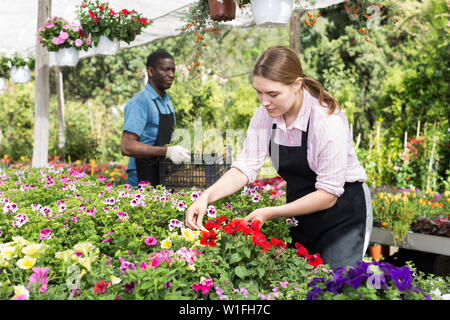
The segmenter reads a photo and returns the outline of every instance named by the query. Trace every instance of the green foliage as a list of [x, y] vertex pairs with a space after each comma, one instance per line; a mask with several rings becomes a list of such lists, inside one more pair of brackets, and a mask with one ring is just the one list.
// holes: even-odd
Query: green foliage
[[1, 56], [0, 57], [0, 78], [9, 78], [9, 72], [11, 68], [11, 63], [9, 58], [3, 55]]

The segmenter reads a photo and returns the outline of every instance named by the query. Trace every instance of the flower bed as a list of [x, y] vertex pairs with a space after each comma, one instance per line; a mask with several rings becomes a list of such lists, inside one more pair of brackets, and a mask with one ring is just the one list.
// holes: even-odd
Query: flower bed
[[[334, 275], [327, 265], [323, 265], [319, 255], [308, 252], [299, 244], [288, 248], [289, 225], [284, 219], [269, 221], [261, 228], [257, 222], [246, 224], [241, 218], [258, 207], [276, 204], [283, 201], [280, 197], [271, 199], [271, 193], [258, 186], [244, 188], [242, 192], [218, 201], [208, 208], [206, 230], [200, 232], [184, 228], [183, 222], [186, 208], [202, 193], [195, 188], [179, 191], [142, 184], [136, 190], [127, 185], [113, 185], [100, 176], [89, 175], [70, 166], [52, 167], [45, 169], [9, 168], [0, 172], [0, 286], [0, 299], [220, 299], [224, 300], [243, 299], [306, 299], [309, 291], [308, 283], [315, 277], [329, 278]], [[431, 298], [440, 298], [430, 292], [435, 286], [436, 279], [421, 287], [422, 295], [407, 297], [417, 299], [431, 294]]]
[[383, 227], [392, 230], [395, 242], [401, 242], [408, 231], [420, 232], [442, 236], [450, 236], [448, 231], [449, 225], [448, 221], [450, 209], [450, 191], [446, 191], [442, 194], [436, 193], [431, 190], [425, 192], [413, 187], [405, 189], [398, 189], [394, 188], [391, 190], [376, 191], [372, 199], [374, 218], [374, 225], [378, 227]]

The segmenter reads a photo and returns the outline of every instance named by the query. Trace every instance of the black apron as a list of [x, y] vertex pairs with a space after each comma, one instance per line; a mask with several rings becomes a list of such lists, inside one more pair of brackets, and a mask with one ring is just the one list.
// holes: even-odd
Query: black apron
[[[153, 157], [141, 158], [135, 158], [137, 172], [138, 182], [145, 181], [150, 182], [152, 186], [160, 185], [159, 173], [159, 169], [160, 159], [164, 157], [156, 156]], [[162, 146], [166, 145], [170, 143], [173, 131], [174, 125], [174, 113], [162, 114], [159, 108], [158, 103], [156, 99], [153, 100], [158, 110], [159, 116], [159, 121], [157, 137], [154, 146]]]
[[[366, 202], [362, 182], [345, 183], [344, 192], [337, 200], [336, 204], [328, 209], [310, 214], [297, 216], [298, 226], [291, 228], [290, 233], [292, 240], [291, 247], [297, 242], [306, 248], [309, 254], [319, 253], [324, 263], [329, 264], [333, 271], [340, 267], [355, 265], [357, 261], [362, 259], [363, 255], [366, 219]], [[275, 123], [272, 127], [271, 140], [269, 146], [269, 154], [279, 174], [286, 182], [287, 202], [292, 202], [316, 190], [315, 185], [317, 174], [310, 169], [307, 159], [307, 144], [309, 125], [308, 119], [307, 131], [302, 134], [302, 142], [300, 147], [283, 146], [274, 143]], [[272, 150], [280, 152], [278, 159], [272, 155]]]

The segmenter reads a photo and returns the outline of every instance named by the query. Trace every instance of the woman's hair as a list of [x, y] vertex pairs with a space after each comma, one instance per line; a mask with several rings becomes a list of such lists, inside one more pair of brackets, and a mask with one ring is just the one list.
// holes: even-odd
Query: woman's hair
[[[260, 76], [270, 80], [283, 83], [287, 85], [291, 85], [299, 78], [303, 78], [302, 87], [308, 90], [311, 94], [313, 96], [319, 100], [320, 105], [329, 108], [329, 114], [332, 114], [336, 108], [339, 110], [340, 106], [337, 100], [324, 90], [320, 82], [317, 81], [304, 74], [302, 68], [301, 63], [296, 53], [292, 49], [282, 46], [275, 46], [269, 48], [261, 55], [253, 69], [253, 76]], [[323, 104], [324, 101], [326, 105]]]

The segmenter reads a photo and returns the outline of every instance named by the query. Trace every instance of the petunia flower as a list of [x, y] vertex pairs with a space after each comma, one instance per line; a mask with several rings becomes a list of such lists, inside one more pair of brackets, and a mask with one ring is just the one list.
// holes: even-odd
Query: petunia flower
[[214, 230], [209, 230], [211, 231], [202, 231], [202, 237], [204, 237], [200, 240], [200, 244], [204, 245], [208, 245], [212, 247], [215, 247], [215, 240], [217, 240], [217, 238]]
[[145, 244], [151, 246], [155, 245], [157, 244], [157, 240], [154, 237], [150, 236], [148, 237], [144, 240], [144, 242]]
[[111, 282], [106, 282], [103, 280], [101, 280], [101, 281], [95, 284], [95, 288], [93, 289], [93, 293], [105, 294], [107, 287], [110, 283]]
[[43, 268], [37, 267], [33, 267], [32, 270], [34, 272], [29, 278], [29, 282], [27, 288], [29, 288], [33, 283], [37, 283], [41, 285], [40, 292], [42, 293], [46, 292], [48, 280], [46, 276], [50, 268], [48, 267]]

